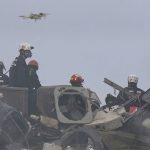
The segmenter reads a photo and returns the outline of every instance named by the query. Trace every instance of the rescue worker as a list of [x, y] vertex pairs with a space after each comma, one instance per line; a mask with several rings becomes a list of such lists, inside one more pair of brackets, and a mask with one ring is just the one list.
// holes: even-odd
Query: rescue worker
[[28, 87], [28, 81], [29, 75], [28, 68], [26, 63], [26, 59], [32, 57], [32, 53], [31, 51], [34, 47], [32, 46], [28, 43], [21, 43], [19, 46], [19, 53], [20, 53], [18, 57], [16, 57], [11, 66], [9, 72], [9, 86], [20, 87]]
[[0, 86], [4, 85], [8, 85], [9, 81], [9, 77], [5, 74], [4, 75], [3, 70], [6, 70], [3, 62], [1, 60], [0, 62]]
[[36, 106], [37, 106], [36, 102], [37, 96], [36, 97], [37, 93], [37, 89], [41, 86], [37, 73], [37, 71], [39, 68], [38, 62], [35, 60], [31, 60], [30, 62], [29, 60], [28, 67], [29, 75], [29, 79], [28, 83], [29, 82], [28, 86], [29, 88], [29, 103], [28, 107], [29, 105], [28, 109], [29, 107], [28, 111], [29, 109], [29, 114], [33, 114], [38, 115], [38, 110]]
[[72, 86], [83, 87], [82, 82], [83, 84], [84, 80], [81, 76], [77, 74], [73, 74], [70, 79], [70, 82]]
[[[78, 116], [83, 116], [83, 113], [84, 112], [80, 111], [85, 109], [84, 107], [84, 103], [82, 103], [80, 99], [74, 98], [70, 98], [70, 100], [68, 102], [68, 116], [72, 116], [70, 117], [76, 119], [76, 116], [79, 120], [80, 117]], [[82, 82], [83, 84], [84, 80], [79, 74], [73, 74], [70, 78], [70, 82], [73, 87], [83, 87]], [[80, 110], [78, 109], [79, 107], [80, 109]]]
[[28, 63], [29, 77], [29, 88], [37, 89], [41, 86], [37, 73], [37, 71], [39, 68], [38, 62], [36, 60], [32, 60]]
[[[137, 76], [132, 74], [133, 75], [129, 75], [128, 78], [128, 86], [124, 88], [125, 90], [129, 91], [132, 95], [137, 96], [137, 100], [130, 105], [126, 107], [125, 107], [127, 111], [135, 111], [136, 108], [141, 106], [142, 104], [141, 99], [140, 101], [140, 97], [144, 92], [143, 90], [137, 87], [138, 79], [138, 77]], [[119, 105], [123, 104], [127, 101], [129, 101], [132, 97], [133, 96], [129, 96], [124, 92], [120, 92], [117, 97], [117, 101], [116, 104]]]
[[[80, 135], [80, 139], [79, 140], [79, 135], [77, 134], [73, 137], [69, 139], [73, 141], [73, 143], [76, 143], [76, 141], [79, 145], [78, 149], [82, 149], [83, 150], [87, 149], [88, 138], [83, 134]], [[70, 78], [70, 82], [73, 87], [83, 87], [83, 84], [84, 80], [81, 75], [77, 74], [73, 74]], [[96, 97], [95, 99], [95, 93], [89, 89], [87, 89], [88, 93], [89, 93], [89, 97], [91, 101], [91, 109], [93, 113], [98, 107], [99, 110], [100, 105], [99, 101], [96, 100], [100, 98]], [[77, 109], [75, 108], [76, 104], [78, 107], [76, 108], [82, 108], [79, 110], [83, 110], [85, 109], [84, 104], [81, 104], [83, 103], [77, 100], [76, 103], [75, 105], [74, 103], [74, 108], [71, 109]], [[75, 110], [74, 113], [75, 115]]]
[[[89, 93], [90, 99], [91, 97], [91, 102], [92, 106], [91, 107], [93, 112], [97, 109], [101, 108], [100, 107], [100, 101], [98, 97], [96, 96], [95, 92], [91, 91], [88, 87], [87, 89]], [[82, 78], [83, 77], [78, 74], [73, 74], [70, 79], [70, 82], [72, 86], [79, 87], [83, 87], [82, 83], [84, 82], [84, 79]]]

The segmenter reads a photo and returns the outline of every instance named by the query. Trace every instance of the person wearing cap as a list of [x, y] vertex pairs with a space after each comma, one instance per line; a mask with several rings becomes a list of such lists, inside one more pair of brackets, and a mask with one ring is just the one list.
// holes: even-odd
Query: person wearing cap
[[0, 62], [0, 86], [4, 85], [8, 85], [9, 81], [9, 77], [5, 74], [4, 75], [3, 70], [6, 70], [3, 62], [1, 60]]
[[[140, 101], [140, 97], [144, 92], [143, 90], [137, 87], [138, 79], [139, 79], [136, 75], [132, 74], [128, 76], [128, 86], [124, 88], [126, 90], [132, 94], [133, 96], [137, 96], [138, 99], [130, 105], [128, 106], [127, 104], [127, 107], [125, 107], [127, 111], [131, 111], [131, 112], [135, 110], [136, 110], [136, 108], [141, 106], [142, 104], [141, 99]], [[123, 104], [131, 99], [132, 97], [123, 92], [120, 92], [117, 97], [117, 104], [119, 105]], [[132, 106], [134, 107], [129, 107]]]
[[28, 67], [26, 63], [26, 59], [32, 57], [32, 53], [31, 51], [34, 47], [32, 46], [28, 43], [21, 43], [19, 46], [19, 56], [15, 58], [15, 59], [12, 64], [9, 71], [9, 86], [16, 87], [28, 87], [28, 83], [29, 75]]

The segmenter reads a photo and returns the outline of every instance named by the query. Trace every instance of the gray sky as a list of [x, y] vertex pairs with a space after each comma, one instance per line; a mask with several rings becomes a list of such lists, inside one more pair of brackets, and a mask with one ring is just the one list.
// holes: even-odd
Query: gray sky
[[[150, 8], [150, 0], [0, 0], [0, 14], [1, 18], [0, 23], [1, 59], [5, 64], [8, 70], [16, 55], [18, 57], [18, 45], [22, 42], [28, 42], [35, 46], [35, 50], [33, 50], [33, 58], [38, 60], [40, 67], [38, 73], [42, 85], [67, 84], [71, 75], [75, 73], [81, 74], [85, 80], [85, 86], [96, 92], [103, 102], [107, 93], [113, 93], [113, 89], [103, 83], [103, 78], [106, 77], [125, 87], [127, 83], [127, 76], [130, 74], [137, 74], [140, 78], [139, 83], [139, 87], [145, 90], [150, 87]], [[38, 12], [52, 13], [47, 18], [36, 22], [29, 20], [24, 20], [17, 16], [24, 15], [28, 15], [31, 13], [40, 13]]]

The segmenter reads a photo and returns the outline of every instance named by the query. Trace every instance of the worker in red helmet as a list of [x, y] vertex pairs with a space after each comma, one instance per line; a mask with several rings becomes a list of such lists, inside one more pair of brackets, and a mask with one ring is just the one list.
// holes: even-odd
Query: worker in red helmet
[[[84, 82], [84, 79], [82, 78], [83, 77], [78, 74], [73, 74], [70, 79], [70, 82], [72, 86], [81, 87], [83, 87], [82, 83]], [[95, 94], [95, 93], [88, 88], [86, 89], [89, 91], [89, 95], [94, 96], [94, 98], [91, 98], [92, 107], [91, 105], [92, 111], [94, 111], [98, 108], [99, 110], [100, 104], [100, 100], [98, 101], [94, 99], [99, 99]], [[94, 94], [91, 94], [92, 93]]]
[[29, 103], [28, 108], [30, 116], [32, 114], [38, 115], [38, 111], [36, 103], [37, 103], [36, 101], [37, 89], [41, 86], [37, 73], [38, 68], [39, 70], [39, 65], [37, 61], [35, 60], [31, 60], [31, 62], [30, 60], [28, 64], [29, 78], [29, 84], [28, 82], [29, 88]]
[[41, 86], [37, 73], [37, 71], [39, 68], [38, 62], [36, 60], [32, 60], [28, 63], [29, 77], [29, 88], [37, 89]]
[[84, 80], [79, 74], [73, 74], [70, 79], [70, 82], [72, 86], [82, 87], [83, 85], [81, 84], [85, 81]]
[[[96, 100], [99, 98], [95, 97], [95, 93], [89, 89], [84, 87], [83, 87], [82, 83], [83, 85], [84, 80], [81, 75], [77, 74], [73, 74], [70, 78], [70, 82], [73, 87], [81, 89], [83, 88], [87, 90], [88, 94], [89, 92], [90, 99], [89, 99], [91, 103], [91, 108], [92, 112], [97, 111], [95, 110], [99, 109], [100, 105], [99, 101]], [[81, 133], [80, 137], [80, 141], [78, 141], [79, 146], [78, 148], [83, 150], [87, 149], [87, 147], [86, 143], [88, 143], [88, 139], [84, 134], [82, 135]], [[80, 110], [84, 110], [85, 108], [84, 104], [83, 104], [82, 100], [78, 99], [73, 99], [74, 109], [76, 109], [75, 105], [76, 106], [78, 107], [76, 108], [80, 108]], [[76, 141], [78, 137], [78, 135], [76, 135], [72, 138], [74, 138], [73, 141]], [[74, 111], [73, 114], [75, 115], [79, 115], [75, 113], [77, 112], [76, 111]], [[82, 114], [79, 110], [79, 114], [81, 113]], [[72, 140], [70, 137], [70, 141]], [[72, 115], [71, 113], [70, 115]]]

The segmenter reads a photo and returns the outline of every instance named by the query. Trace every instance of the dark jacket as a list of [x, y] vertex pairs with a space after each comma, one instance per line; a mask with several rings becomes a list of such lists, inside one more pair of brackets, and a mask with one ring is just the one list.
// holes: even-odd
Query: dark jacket
[[29, 82], [28, 80], [29, 84], [29, 88], [36, 89], [37, 89], [41, 86], [38, 76], [36, 72], [36, 70], [31, 67], [28, 67], [29, 73]]
[[32, 66], [28, 66], [29, 76], [29, 82], [28, 80], [29, 84], [28, 82], [29, 92], [29, 98], [28, 105], [29, 103], [28, 108], [28, 112], [29, 114], [33, 114], [38, 115], [37, 100], [37, 89], [41, 86], [38, 76], [36, 72], [36, 69], [31, 67]]
[[9, 86], [20, 87], [28, 87], [29, 74], [27, 64], [26, 64], [24, 56], [20, 55], [18, 56], [20, 57], [16, 57], [16, 58], [12, 64], [9, 71]]
[[3, 85], [8, 85], [9, 81], [9, 77], [6, 75], [2, 73], [0, 73], [0, 86]]
[[[116, 101], [117, 105], [119, 105], [124, 104], [124, 103], [132, 98], [133, 97], [129, 96], [123, 92], [120, 92], [117, 97], [117, 103]], [[124, 89], [128, 91], [133, 95], [138, 95], [136, 96], [140, 97], [144, 92], [143, 90], [136, 87], [135, 88], [131, 87], [125, 87]], [[142, 102], [141, 102], [140, 98], [139, 98], [133, 103], [131, 104], [138, 107], [140, 106]]]

